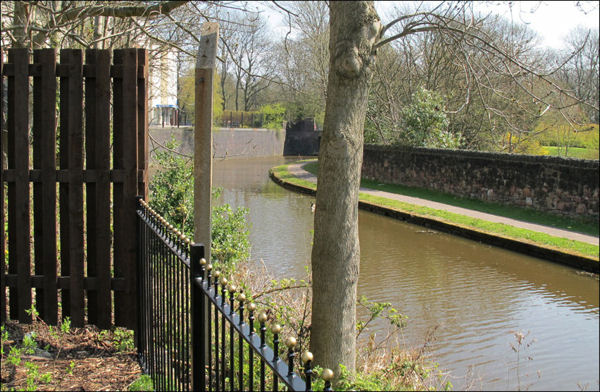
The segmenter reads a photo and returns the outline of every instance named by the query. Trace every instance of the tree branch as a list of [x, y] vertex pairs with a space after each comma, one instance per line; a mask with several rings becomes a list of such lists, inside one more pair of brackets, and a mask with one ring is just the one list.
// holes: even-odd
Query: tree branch
[[138, 16], [142, 17], [160, 14], [167, 14], [173, 10], [187, 3], [189, 1], [168, 1], [166, 2], [162, 2], [149, 6], [134, 6], [112, 7], [108, 7], [104, 5], [90, 6], [87, 5], [71, 9], [64, 12], [60, 15], [59, 24], [66, 20], [72, 20], [80, 18], [84, 18], [94, 16], [109, 16], [122, 18]]

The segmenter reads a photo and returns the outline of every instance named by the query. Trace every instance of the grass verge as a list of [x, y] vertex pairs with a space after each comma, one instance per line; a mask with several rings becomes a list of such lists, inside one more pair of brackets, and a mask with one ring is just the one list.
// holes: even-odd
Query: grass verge
[[[568, 157], [571, 158], [598, 160], [599, 158], [599, 150], [595, 149], [575, 147], [568, 147]], [[547, 146], [543, 146], [544, 149], [548, 150], [550, 156], [565, 156], [565, 147]]]
[[[362, 179], [361, 186], [377, 190], [424, 199], [491, 214], [528, 222], [591, 235], [598, 236], [600, 232], [598, 221], [592, 220], [587, 221], [568, 218], [520, 207], [510, 206], [478, 200], [459, 197], [442, 192], [407, 186], [391, 184], [384, 184], [369, 180]], [[314, 175], [318, 175], [318, 162], [311, 161], [303, 167]]]
[[[546, 234], [498, 223], [489, 222], [484, 220], [421, 206], [414, 205], [367, 194], [360, 192], [360, 200], [381, 206], [441, 221], [487, 233], [527, 242], [590, 258], [598, 261], [599, 246], [553, 236]], [[282, 181], [316, 190], [316, 184], [296, 177], [287, 170], [289, 164], [279, 166], [271, 169], [272, 173]]]

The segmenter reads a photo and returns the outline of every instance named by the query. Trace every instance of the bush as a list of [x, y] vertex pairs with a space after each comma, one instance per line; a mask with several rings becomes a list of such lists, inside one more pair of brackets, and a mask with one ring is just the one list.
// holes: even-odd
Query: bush
[[264, 115], [263, 124], [263, 128], [274, 129], [282, 129], [285, 116], [285, 109], [282, 105], [277, 103], [272, 105], [265, 105], [260, 108], [260, 113]]
[[448, 131], [449, 121], [444, 110], [444, 102], [443, 97], [435, 92], [422, 88], [413, 93], [412, 103], [402, 110], [402, 131], [397, 139], [397, 143], [420, 147], [443, 148], [458, 148], [461, 142], [461, 135], [452, 133]]
[[[156, 153], [155, 160], [159, 168], [149, 185], [150, 197], [149, 204], [170, 223], [189, 237], [193, 237], [194, 228], [193, 217], [193, 169], [192, 162], [187, 159], [167, 151], [160, 151]], [[243, 208], [233, 209], [228, 204], [212, 205], [212, 237], [211, 252], [213, 258], [227, 264], [231, 264], [249, 258], [250, 248], [249, 233], [246, 221], [247, 210]], [[220, 189], [213, 189], [213, 201], [219, 199]], [[168, 148], [173, 149], [177, 147], [174, 140], [166, 144]]]

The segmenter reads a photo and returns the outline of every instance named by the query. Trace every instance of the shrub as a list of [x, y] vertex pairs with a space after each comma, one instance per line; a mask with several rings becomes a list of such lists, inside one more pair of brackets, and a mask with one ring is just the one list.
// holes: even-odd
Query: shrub
[[[193, 237], [193, 170], [192, 163], [187, 159], [167, 151], [156, 152], [155, 160], [159, 168], [149, 185], [150, 195], [149, 204], [170, 223], [189, 237]], [[213, 205], [212, 212], [212, 238], [211, 251], [213, 258], [227, 264], [234, 263], [248, 258], [250, 250], [249, 233], [246, 221], [247, 210], [243, 208], [233, 209], [227, 204]], [[219, 199], [220, 189], [213, 189], [213, 201]], [[177, 147], [174, 140], [166, 144], [168, 148], [173, 149]]]
[[421, 88], [413, 94], [411, 104], [405, 107], [402, 111], [402, 132], [398, 135], [397, 143], [420, 147], [443, 148], [458, 148], [462, 138], [460, 134], [454, 134], [448, 131], [449, 121], [444, 110], [444, 101], [442, 96], [435, 92]]
[[265, 105], [260, 108], [260, 113], [264, 115], [263, 124], [263, 128], [274, 129], [282, 129], [282, 125], [285, 117], [285, 109], [282, 105], [277, 103], [272, 105]]

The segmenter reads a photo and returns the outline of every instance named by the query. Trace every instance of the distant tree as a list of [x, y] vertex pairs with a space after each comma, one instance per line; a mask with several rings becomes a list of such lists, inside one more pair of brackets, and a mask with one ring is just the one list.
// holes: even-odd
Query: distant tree
[[574, 91], [575, 96], [588, 104], [582, 106], [583, 110], [591, 122], [598, 124], [599, 120], [597, 106], [600, 98], [599, 95], [599, 30], [577, 28], [571, 31], [567, 40], [567, 49], [562, 56], [569, 58], [565, 67], [562, 68], [560, 74], [561, 79]]
[[294, 2], [289, 4], [289, 9], [295, 16], [290, 18], [289, 33], [275, 46], [274, 55], [276, 59], [275, 68], [280, 83], [279, 96], [286, 104], [289, 122], [306, 117], [313, 117], [321, 124], [323, 119], [328, 74], [329, 54], [328, 46], [329, 38], [329, 10], [326, 2]]

